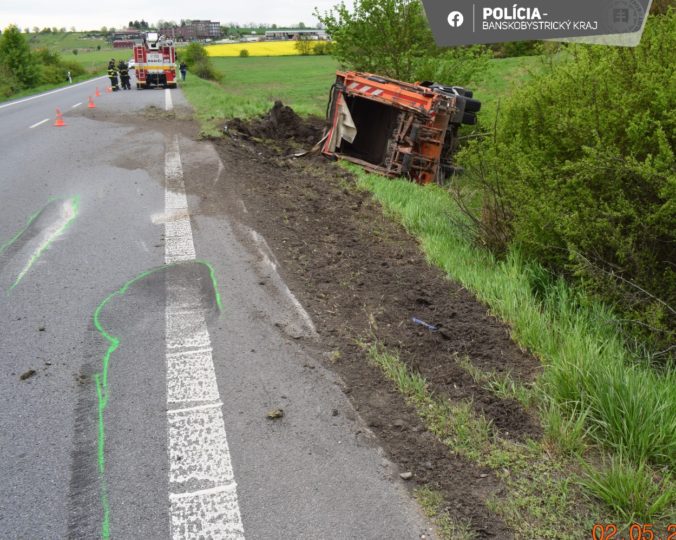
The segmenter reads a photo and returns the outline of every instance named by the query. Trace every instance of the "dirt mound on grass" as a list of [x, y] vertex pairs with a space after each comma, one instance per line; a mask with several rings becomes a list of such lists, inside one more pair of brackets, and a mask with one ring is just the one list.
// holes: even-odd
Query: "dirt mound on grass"
[[246, 138], [269, 139], [279, 141], [287, 141], [291, 140], [304, 145], [313, 144], [320, 140], [325, 126], [323, 120], [316, 118], [303, 119], [291, 108], [285, 105], [280, 101], [276, 101], [271, 109], [264, 116], [247, 121], [237, 118], [229, 122], [227, 126], [229, 132], [235, 131]]

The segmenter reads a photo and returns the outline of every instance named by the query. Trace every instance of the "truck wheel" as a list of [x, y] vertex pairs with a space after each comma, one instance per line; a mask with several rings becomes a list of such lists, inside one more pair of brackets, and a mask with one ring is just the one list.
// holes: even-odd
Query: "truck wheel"
[[466, 112], [463, 116], [462, 123], [468, 125], [475, 125], [477, 120], [475, 114], [470, 112]]
[[465, 101], [466, 101], [465, 110], [467, 112], [478, 112], [481, 108], [481, 101], [467, 97]]

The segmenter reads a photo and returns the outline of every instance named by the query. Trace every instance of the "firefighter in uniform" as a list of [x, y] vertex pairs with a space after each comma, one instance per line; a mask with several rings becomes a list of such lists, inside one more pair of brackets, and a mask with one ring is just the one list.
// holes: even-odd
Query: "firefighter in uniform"
[[120, 60], [118, 67], [122, 89], [131, 90], [129, 71], [128, 65], [124, 60]]
[[108, 76], [110, 80], [112, 91], [116, 91], [119, 89], [118, 82], [118, 74], [114, 59], [111, 59], [108, 65]]

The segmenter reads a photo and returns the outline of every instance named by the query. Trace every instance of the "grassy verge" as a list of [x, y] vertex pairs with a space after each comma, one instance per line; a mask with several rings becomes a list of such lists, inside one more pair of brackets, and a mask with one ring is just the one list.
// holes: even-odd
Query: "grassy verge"
[[415, 497], [427, 517], [432, 519], [438, 531], [444, 540], [473, 540], [475, 537], [468, 524], [455, 521], [444, 511], [444, 504], [443, 495], [438, 492], [425, 487], [421, 487], [415, 490]]
[[[514, 532], [518, 539], [577, 539], [587, 537], [594, 521], [602, 519], [603, 509], [595, 502], [583, 500], [578, 484], [574, 483], [576, 464], [572, 458], [550, 453], [546, 442], [521, 445], [500, 438], [486, 419], [476, 413], [469, 402], [452, 402], [433, 395], [428, 391], [426, 381], [418, 374], [413, 372], [395, 355], [372, 343], [364, 345], [370, 361], [379, 366], [423, 419], [428, 430], [435, 434], [452, 452], [459, 454], [481, 466], [490, 468], [505, 486], [505, 494], [487, 501], [487, 506], [499, 515]], [[455, 522], [444, 513], [438, 500], [440, 495], [424, 488], [418, 491], [418, 499], [428, 515], [433, 517], [445, 539], [473, 538], [466, 526]]]
[[[625, 522], [666, 518], [674, 513], [676, 489], [670, 472], [676, 465], [676, 372], [658, 373], [646, 366], [636, 365], [609, 323], [612, 317], [607, 309], [573, 293], [563, 282], [557, 282], [540, 298], [534, 292], [533, 279], [542, 273], [540, 269], [523, 261], [516, 252], [498, 262], [488, 253], [472, 246], [460, 233], [455, 223], [462, 218], [448, 193], [436, 187], [423, 188], [409, 182], [388, 180], [352, 167], [360, 186], [372, 192], [376, 199], [419, 240], [430, 261], [473, 292], [498, 316], [511, 325], [514, 339], [541, 358], [546, 370], [538, 383], [545, 426], [562, 448], [602, 448], [606, 464], [588, 472], [587, 489], [614, 509], [617, 517]], [[636, 495], [639, 488], [645, 494], [648, 485], [652, 486], [650, 501]], [[578, 434], [577, 442], [567, 440], [572, 429]], [[584, 435], [588, 444], [579, 442]]]
[[[47, 84], [24, 90], [13, 95], [9, 98], [5, 99], [8, 101], [30, 96], [71, 85], [67, 81], [62, 83], [54, 84]], [[85, 74], [74, 78], [73, 79], [73, 83], [83, 82], [94, 77], [90, 74]]]

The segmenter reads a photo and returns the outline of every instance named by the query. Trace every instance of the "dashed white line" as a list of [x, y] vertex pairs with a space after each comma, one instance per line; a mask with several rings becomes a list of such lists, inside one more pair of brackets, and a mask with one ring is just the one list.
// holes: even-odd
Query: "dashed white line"
[[165, 89], [165, 111], [169, 111], [173, 109], [173, 104], [170, 89], [166, 88], [168, 89]]
[[[244, 540], [244, 532], [238, 503], [236, 485], [229, 451], [213, 361], [211, 343], [203, 309], [200, 302], [199, 283], [181, 281], [169, 272], [167, 280], [166, 321], [167, 403], [169, 471], [170, 530], [173, 539], [214, 538], [233, 540]], [[177, 135], [168, 142], [165, 158], [165, 214], [176, 218], [164, 221], [165, 233], [165, 262], [169, 264], [196, 259]], [[167, 106], [172, 103], [167, 90]]]
[[82, 102], [79, 102], [75, 104], [70, 108], [74, 109], [82, 105]]
[[29, 129], [32, 129], [41, 125], [49, 121], [49, 118], [46, 118], [30, 126], [29, 125]]

